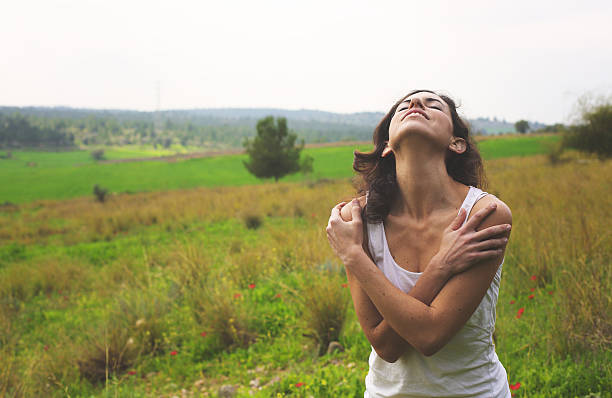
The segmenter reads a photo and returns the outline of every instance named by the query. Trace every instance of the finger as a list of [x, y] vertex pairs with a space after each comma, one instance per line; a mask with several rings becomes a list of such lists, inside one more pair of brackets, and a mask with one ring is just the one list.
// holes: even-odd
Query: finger
[[498, 238], [496, 239], [490, 239], [482, 241], [474, 245], [474, 248], [479, 251], [486, 251], [487, 249], [492, 250], [500, 249], [504, 249], [509, 239], [505, 238]]
[[461, 207], [458, 214], [453, 221], [452, 221], [450, 226], [452, 230], [456, 230], [460, 228], [464, 221], [467, 213], [465, 209]]
[[334, 209], [338, 209], [339, 212], [340, 210], [347, 202], [340, 202], [332, 208], [331, 212], [330, 217], [333, 216], [334, 212]]
[[337, 205], [332, 209], [330, 218], [332, 219], [341, 217], [340, 216], [340, 205]]
[[361, 207], [359, 202], [357, 199], [353, 199], [351, 203], [352, 207], [351, 209], [352, 215], [352, 220], [355, 221], [361, 222]]
[[511, 228], [511, 224], [498, 224], [500, 225], [495, 225], [484, 229], [475, 233], [472, 238], [475, 241], [482, 241], [488, 239], [505, 234], [509, 232]]
[[497, 249], [493, 250], [490, 250], [478, 252], [473, 257], [475, 261], [481, 261], [496, 258], [503, 254], [503, 250], [501, 249]]
[[465, 225], [466, 229], [475, 230], [487, 216], [493, 212], [497, 206], [497, 203], [493, 203], [475, 213], [467, 222]]

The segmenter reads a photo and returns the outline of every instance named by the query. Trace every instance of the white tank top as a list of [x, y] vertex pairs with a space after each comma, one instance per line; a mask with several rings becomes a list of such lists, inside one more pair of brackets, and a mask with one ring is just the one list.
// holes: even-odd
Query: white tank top
[[[511, 398], [506, 371], [496, 355], [492, 338], [495, 322], [495, 310], [499, 289], [503, 259], [492, 282], [480, 304], [464, 326], [445, 346], [432, 356], [426, 357], [411, 347], [393, 364], [380, 359], [373, 347], [369, 359], [369, 371], [365, 379], [366, 389], [363, 397], [400, 397], [404, 398], [421, 397], [458, 397]], [[391, 256], [386, 240], [383, 223], [367, 223], [369, 250], [376, 264], [393, 284], [404, 292], [409, 292], [413, 287], [422, 273], [408, 271], [398, 265]], [[466, 209], [468, 216], [474, 204], [488, 193], [470, 185], [468, 193], [461, 207]]]

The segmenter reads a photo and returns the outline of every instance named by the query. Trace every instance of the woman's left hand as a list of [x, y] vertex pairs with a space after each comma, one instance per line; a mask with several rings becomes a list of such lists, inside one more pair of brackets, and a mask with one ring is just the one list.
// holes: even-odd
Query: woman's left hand
[[342, 202], [335, 206], [332, 210], [326, 230], [329, 243], [334, 251], [346, 266], [354, 257], [364, 253], [363, 246], [363, 228], [361, 216], [361, 207], [358, 201], [355, 199], [348, 204], [351, 206], [352, 220], [348, 222], [344, 221], [340, 214], [340, 209], [348, 203]]

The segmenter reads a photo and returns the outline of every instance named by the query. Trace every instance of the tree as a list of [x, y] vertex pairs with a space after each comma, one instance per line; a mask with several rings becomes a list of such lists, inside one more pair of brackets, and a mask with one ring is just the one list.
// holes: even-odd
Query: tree
[[94, 150], [90, 153], [93, 159], [97, 161], [103, 160], [105, 158], [104, 155], [104, 150], [102, 149], [96, 149], [98, 150]]
[[515, 123], [515, 130], [522, 134], [526, 133], [529, 129], [529, 125], [528, 121], [524, 120], [520, 120]]
[[257, 134], [252, 140], [246, 139], [243, 143], [250, 160], [243, 162], [248, 171], [258, 178], [268, 178], [273, 177], [276, 181], [283, 176], [300, 171], [300, 154], [304, 146], [303, 139], [300, 144], [296, 146], [297, 135], [288, 131], [286, 118], [278, 118], [275, 123], [274, 116], [269, 116], [258, 121], [256, 126]]
[[600, 159], [608, 158], [612, 156], [612, 101], [601, 103], [583, 106], [581, 118], [577, 123], [569, 127], [568, 132], [564, 138], [564, 144], [569, 147], [597, 154]]

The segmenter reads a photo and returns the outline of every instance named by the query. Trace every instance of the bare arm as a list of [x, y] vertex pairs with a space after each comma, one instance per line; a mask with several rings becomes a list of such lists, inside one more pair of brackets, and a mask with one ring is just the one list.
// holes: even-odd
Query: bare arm
[[[383, 317], [368, 296], [353, 273], [347, 267], [347, 275], [355, 310], [362, 329], [368, 340], [379, 356], [387, 362], [395, 362], [411, 345], [397, 333]], [[440, 267], [437, 258], [434, 257], [420, 277], [414, 287], [407, 294], [426, 305], [429, 306], [447, 281], [452, 276], [451, 272]], [[341, 207], [341, 216], [344, 221], [352, 221], [351, 205]], [[366, 223], [363, 223], [364, 231], [363, 250], [373, 263], [373, 260], [368, 248]], [[460, 226], [465, 216], [464, 211], [455, 219], [456, 227]], [[359, 201], [362, 209], [365, 205], [365, 197], [360, 197]]]
[[[398, 336], [417, 349], [425, 355], [431, 355], [444, 346], [467, 321], [482, 299], [503, 257], [504, 249], [488, 250], [488, 258], [478, 261], [476, 265], [452, 277], [445, 285], [429, 306], [396, 288], [383, 274], [366, 254], [361, 246], [360, 236], [362, 227], [359, 213], [353, 213], [353, 223], [342, 223], [338, 209], [335, 220], [333, 214], [328, 229], [328, 237], [333, 248], [341, 257], [353, 280], [357, 281], [362, 293], [371, 300], [371, 305], [377, 310], [379, 315]], [[498, 209], [479, 226], [471, 244], [486, 248], [491, 246], [491, 242], [483, 240], [484, 230], [495, 225], [511, 224], [511, 212], [504, 203], [493, 197], [485, 197], [474, 206], [475, 211], [483, 208], [494, 200], [498, 205]], [[451, 241], [450, 237], [447, 243], [456, 247], [468, 247], [463, 241]], [[447, 261], [447, 257], [441, 256], [438, 260]], [[449, 250], [444, 253], [457, 253]], [[444, 239], [441, 246], [445, 244]]]

